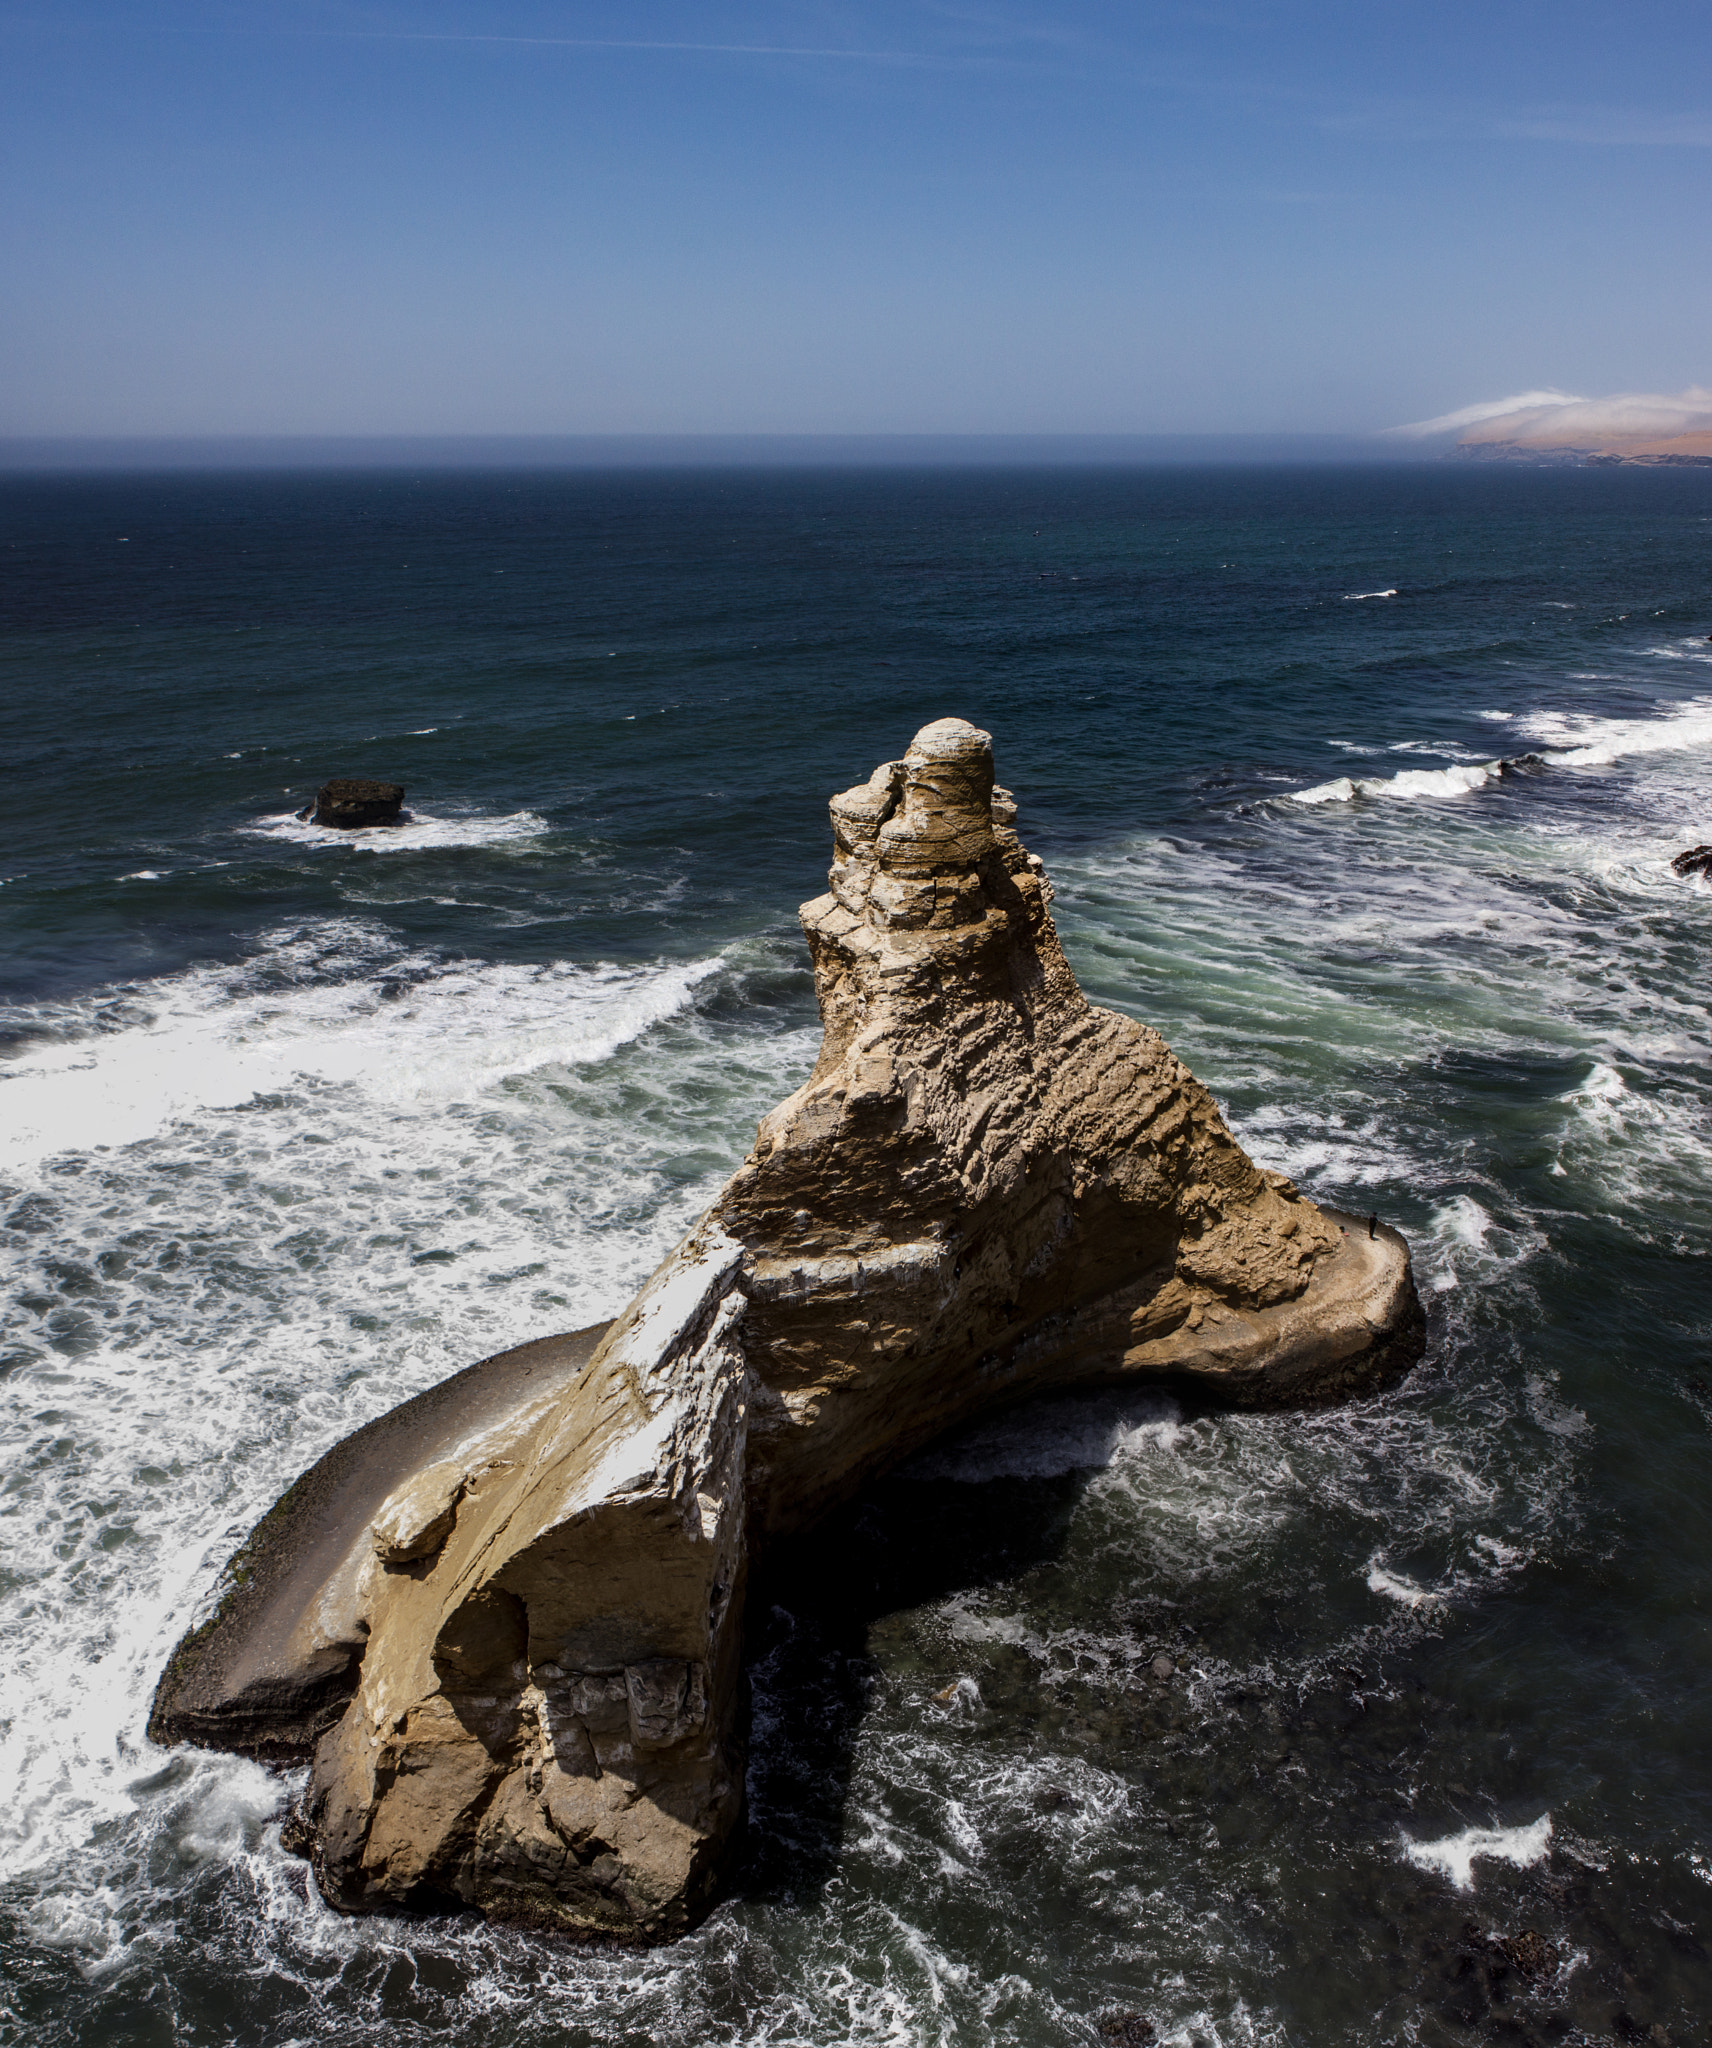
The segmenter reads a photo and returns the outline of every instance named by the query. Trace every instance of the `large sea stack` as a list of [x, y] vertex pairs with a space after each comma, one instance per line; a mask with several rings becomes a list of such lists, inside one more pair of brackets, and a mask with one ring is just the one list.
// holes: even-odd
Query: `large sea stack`
[[656, 1939], [681, 1931], [708, 1897], [742, 1802], [741, 1646], [749, 1562], [947, 1428], [1037, 1392], [1130, 1378], [1170, 1382], [1243, 1406], [1324, 1400], [1370, 1388], [1418, 1354], [1421, 1324], [1404, 1240], [1386, 1227], [1348, 1227], [1244, 1155], [1205, 1092], [1151, 1029], [1088, 1004], [1059, 949], [1042, 864], [1021, 846], [985, 733], [948, 718], [920, 731], [906, 755], [834, 800], [831, 891], [802, 907], [825, 1035], [813, 1076], [760, 1124], [755, 1145], [713, 1206], [611, 1327], [490, 1360], [347, 1441], [302, 1479], [238, 1555], [215, 1617], [182, 1643], [158, 1691], [150, 1733], [314, 1762], [294, 1831], [331, 1903], [350, 1910], [462, 1904], [515, 1921], [584, 1934]]

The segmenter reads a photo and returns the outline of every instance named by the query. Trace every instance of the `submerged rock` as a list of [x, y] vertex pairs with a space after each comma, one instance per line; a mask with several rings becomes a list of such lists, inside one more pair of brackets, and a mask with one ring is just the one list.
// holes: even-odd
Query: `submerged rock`
[[1712, 844], [1700, 844], [1685, 850], [1673, 858], [1671, 863], [1674, 873], [1684, 876], [1698, 873], [1712, 875]]
[[320, 826], [349, 830], [399, 823], [405, 794], [403, 785], [360, 778], [334, 778], [320, 786], [314, 806], [306, 808], [299, 816]]
[[314, 1760], [295, 1832], [329, 1901], [350, 1911], [462, 1902], [497, 1917], [589, 1935], [657, 1939], [680, 1931], [709, 1896], [743, 1797], [742, 1612], [749, 1561], [948, 1428], [1036, 1392], [1137, 1377], [1174, 1381], [1246, 1406], [1326, 1399], [1371, 1386], [1419, 1355], [1421, 1323], [1404, 1240], [1387, 1228], [1349, 1230], [1242, 1153], [1210, 1098], [1153, 1030], [1088, 1004], [1058, 946], [1042, 864], [1021, 846], [985, 733], [948, 718], [833, 804], [831, 890], [802, 908], [825, 1034], [814, 1074], [759, 1125], [755, 1146], [711, 1209], [605, 1335], [542, 1354], [543, 1373], [501, 1414], [492, 1387], [465, 1430], [395, 1428], [353, 1476], [303, 1481], [323, 1511], [277, 1523], [258, 1576], [274, 1591], [243, 1593], [181, 1648], [158, 1692], [151, 1733]]
[[1495, 1943], [1515, 1968], [1528, 1978], [1542, 1978], [1554, 1975], [1561, 1957], [1557, 1946], [1533, 1929], [1526, 1929], [1517, 1934], [1494, 1937]]

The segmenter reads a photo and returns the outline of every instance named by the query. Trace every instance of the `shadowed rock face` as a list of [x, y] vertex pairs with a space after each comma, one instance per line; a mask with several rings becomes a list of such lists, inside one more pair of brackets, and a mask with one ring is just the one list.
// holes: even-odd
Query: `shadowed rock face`
[[[755, 1147], [711, 1210], [574, 1372], [449, 1447], [443, 1431], [345, 1544], [317, 1608], [341, 1615], [349, 1702], [316, 1742], [310, 1789], [294, 1829], [330, 1902], [354, 1910], [459, 1901], [528, 1924], [650, 1940], [681, 1930], [708, 1895], [741, 1804], [740, 1625], [748, 1559], [947, 1428], [1032, 1392], [1134, 1376], [1176, 1379], [1245, 1405], [1323, 1399], [1369, 1386], [1417, 1353], [1419, 1320], [1405, 1244], [1392, 1230], [1349, 1230], [1246, 1158], [1208, 1097], [1153, 1031], [1087, 1004], [1058, 946], [1042, 865], [1021, 846], [985, 733], [948, 719], [920, 732], [906, 756], [834, 800], [831, 891], [802, 908], [826, 1036], [813, 1077], [760, 1124]], [[255, 1749], [267, 1702], [218, 1678], [257, 1663], [216, 1625], [180, 1651], [156, 1701], [156, 1737], [216, 1740], [223, 1713]]]

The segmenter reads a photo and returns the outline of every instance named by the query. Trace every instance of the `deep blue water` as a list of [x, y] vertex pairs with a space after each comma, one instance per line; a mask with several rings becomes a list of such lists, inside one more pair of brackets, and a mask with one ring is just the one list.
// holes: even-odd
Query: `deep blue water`
[[[0, 1189], [5, 1267], [0, 2015], [35, 2041], [1090, 2041], [1119, 2012], [1180, 2043], [1712, 2039], [1712, 1659], [1704, 1594], [1712, 1376], [1706, 883], [1673, 875], [1668, 857], [1712, 831], [1712, 473], [1443, 470], [115, 477], [0, 481], [0, 658], [11, 774], [0, 860]], [[1327, 1417], [1195, 1416], [1139, 1395], [1002, 1428], [887, 1486], [757, 1634], [754, 1827], [727, 1901], [689, 1941], [646, 1958], [594, 1956], [475, 1925], [338, 1921], [276, 1845], [283, 1781], [239, 1761], [152, 1751], [141, 1732], [159, 1663], [254, 1516], [337, 1436], [484, 1351], [612, 1312], [740, 1158], [755, 1117], [808, 1071], [818, 1035], [794, 906], [824, 885], [827, 799], [948, 712], [987, 726], [1086, 987], [1162, 1028], [1264, 1162], [1409, 1232], [1431, 1314], [1430, 1356], [1398, 1391]], [[404, 781], [412, 823], [350, 840], [292, 816], [336, 772]], [[1550, 1969], [1529, 1978], [1488, 1942], [1531, 1927], [1553, 1944]]]
[[[1605, 712], [1654, 702], [1652, 672], [1580, 690], [1569, 678], [1639, 644], [1708, 629], [1708, 484], [1698, 474], [1477, 473], [1401, 472], [602, 477], [241, 477], [8, 482], [4, 484], [6, 673], [15, 778], [7, 832], [8, 962], [22, 993], [60, 993], [231, 952], [278, 916], [334, 912], [347, 901], [340, 864], [233, 837], [334, 771], [397, 777], [423, 806], [496, 815], [526, 806], [551, 825], [552, 889], [487, 862], [482, 902], [401, 905], [394, 927], [436, 945], [474, 944], [498, 908], [524, 957], [651, 957], [779, 918], [820, 866], [825, 795], [953, 701], [991, 725], [1042, 837], [1079, 846], [1145, 822], [1190, 825], [1212, 809], [1317, 775], [1336, 736], [1381, 756], [1399, 741], [1494, 743], [1470, 715], [1533, 689]], [[115, 871], [172, 863], [141, 914]], [[682, 884], [668, 913], [652, 916], [635, 892]], [[1347, 594], [1389, 587], [1397, 597], [1357, 607]]]

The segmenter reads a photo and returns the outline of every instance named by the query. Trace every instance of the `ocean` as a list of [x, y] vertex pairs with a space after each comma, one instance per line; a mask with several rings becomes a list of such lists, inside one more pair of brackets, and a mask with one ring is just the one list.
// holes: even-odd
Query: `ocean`
[[[0, 1338], [0, 2037], [37, 2044], [495, 2044], [1173, 2043], [1175, 2048], [1712, 2040], [1712, 1486], [1712, 1072], [1708, 1060], [1712, 886], [1669, 860], [1712, 834], [1712, 473], [1403, 468], [76, 476], [0, 479], [0, 644], [10, 776], [0, 857], [0, 1228], [7, 1285]], [[1160, 1028], [1261, 1162], [1411, 1238], [1431, 1335], [1423, 1364], [1379, 1397], [1307, 1414], [1225, 1416], [1138, 1390], [1047, 1404], [936, 1447], [786, 1558], [753, 1606], [751, 1817], [721, 1904], [686, 1940], [651, 1952], [595, 1951], [466, 1919], [341, 1919], [278, 1844], [295, 1774], [145, 1740], [153, 1682], [235, 1545], [290, 1481], [344, 1434], [481, 1355], [614, 1314], [744, 1154], [757, 1117], [808, 1074], [819, 1033], [795, 905], [824, 888], [827, 801], [944, 714], [987, 727], [1085, 989]], [[295, 818], [331, 774], [403, 781], [412, 822], [352, 837]]]

